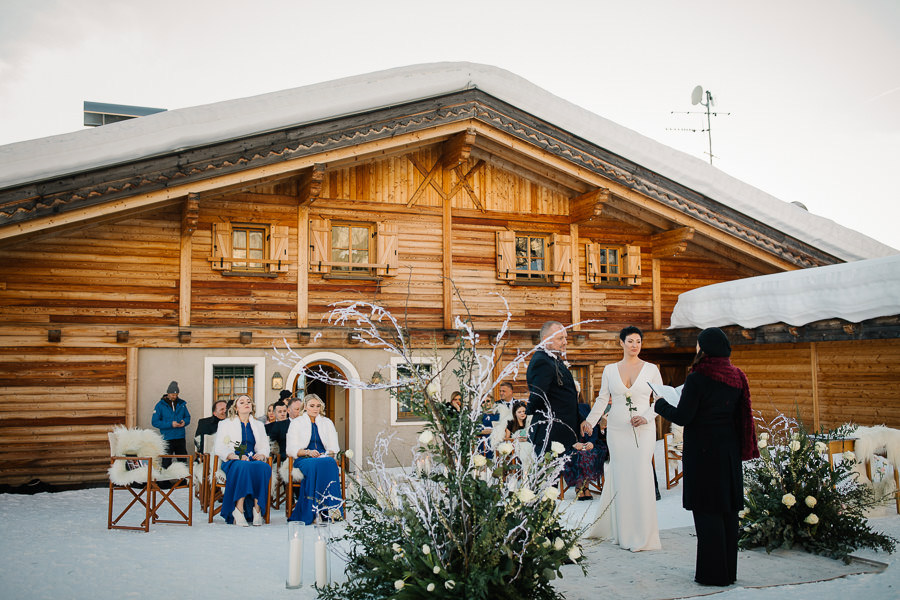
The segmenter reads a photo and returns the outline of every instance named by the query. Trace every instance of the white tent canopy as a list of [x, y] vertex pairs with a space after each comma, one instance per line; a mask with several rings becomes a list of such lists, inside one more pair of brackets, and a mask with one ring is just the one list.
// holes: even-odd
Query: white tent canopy
[[681, 294], [672, 313], [670, 328], [701, 328], [734, 325], [750, 328], [782, 322], [796, 327], [819, 320], [839, 318], [852, 322], [886, 316], [900, 315], [900, 254], [887, 257], [780, 273], [737, 280], [698, 288]]
[[568, 102], [514, 74], [495, 67], [469, 63], [436, 63], [409, 66], [256, 96], [164, 112], [88, 130], [0, 146], [0, 189], [45, 180], [98, 168], [350, 114], [475, 88], [483, 91], [590, 142], [841, 259], [854, 260], [889, 255], [897, 251], [866, 236], [772, 196], [726, 174], [703, 161], [673, 149]]

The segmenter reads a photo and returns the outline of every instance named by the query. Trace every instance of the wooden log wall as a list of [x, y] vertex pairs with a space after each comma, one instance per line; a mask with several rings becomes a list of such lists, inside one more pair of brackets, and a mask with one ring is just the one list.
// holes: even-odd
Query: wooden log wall
[[126, 348], [78, 348], [48, 347], [42, 348], [0, 347], [0, 484], [21, 485], [35, 478], [54, 484], [105, 480], [109, 461], [108, 432], [113, 425], [126, 423]]

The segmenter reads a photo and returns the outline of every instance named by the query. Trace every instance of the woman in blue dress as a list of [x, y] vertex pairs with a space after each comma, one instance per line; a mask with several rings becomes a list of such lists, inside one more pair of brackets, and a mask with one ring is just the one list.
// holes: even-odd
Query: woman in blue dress
[[337, 433], [331, 420], [321, 414], [324, 408], [324, 403], [315, 393], [305, 396], [306, 407], [304, 413], [292, 421], [287, 434], [287, 454], [294, 459], [294, 467], [300, 470], [303, 476], [300, 486], [298, 499], [288, 521], [301, 521], [308, 525], [312, 523], [317, 514], [321, 513], [324, 518], [329, 518], [333, 510], [342, 510], [343, 502], [339, 480], [339, 471], [335, 457], [339, 450]]
[[223, 496], [221, 513], [227, 523], [247, 527], [249, 521], [256, 526], [263, 524], [262, 511], [267, 506], [271, 471], [267, 458], [270, 452], [269, 441], [262, 423], [253, 417], [255, 405], [250, 396], [240, 395], [228, 411], [228, 417], [219, 424], [216, 437], [215, 452], [222, 462], [220, 467], [226, 476], [226, 486]]

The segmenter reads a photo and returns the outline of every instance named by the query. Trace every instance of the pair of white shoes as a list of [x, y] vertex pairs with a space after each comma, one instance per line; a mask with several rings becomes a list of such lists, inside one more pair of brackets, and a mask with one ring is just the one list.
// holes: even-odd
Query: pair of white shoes
[[[242, 511], [235, 508], [232, 514], [236, 526], [247, 527], [248, 523]], [[263, 523], [263, 519], [260, 511], [258, 507], [254, 507], [253, 512], [253, 518], [252, 525], [257, 526], [261, 526]]]

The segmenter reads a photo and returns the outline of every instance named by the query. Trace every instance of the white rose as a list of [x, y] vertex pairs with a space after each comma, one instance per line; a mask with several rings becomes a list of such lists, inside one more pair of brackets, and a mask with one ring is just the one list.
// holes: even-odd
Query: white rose
[[767, 447], [767, 443], [766, 440], [762, 439], [760, 439], [758, 443], [758, 447], [761, 449], [763, 449]]
[[418, 439], [421, 444], [426, 445], [430, 444], [433, 441], [434, 437], [433, 433], [429, 430], [425, 430], [420, 434]]
[[396, 580], [394, 583], [394, 587], [395, 587], [397, 591], [402, 590], [406, 583], [402, 580]]
[[851, 451], [847, 451], [843, 453], [843, 456], [844, 460], [850, 461], [854, 461], [857, 459], [856, 458], [855, 454]]
[[436, 381], [431, 381], [426, 387], [426, 391], [428, 395], [432, 398], [436, 398], [439, 393], [439, 387]]
[[435, 584], [430, 582], [426, 588], [426, 590], [429, 592], [433, 592], [435, 588]]
[[514, 449], [513, 445], [509, 442], [503, 442], [497, 446], [497, 452], [502, 455], [508, 455], [512, 453]]
[[815, 497], [811, 496], [807, 496], [805, 500], [805, 504], [810, 508], [814, 508], [817, 503], [817, 501]]
[[547, 538], [545, 538], [541, 545], [546, 548], [550, 546], [551, 544], [550, 540]]
[[444, 583], [444, 585], [447, 590], [451, 590], [455, 588], [455, 583], [453, 580], [449, 580]]
[[440, 570], [440, 566], [436, 565], [433, 568], [433, 573], [435, 574], [439, 574], [441, 569]]
[[790, 442], [789, 447], [791, 451], [796, 452], [800, 450], [801, 444], [798, 440], [794, 440]]
[[796, 504], [796, 498], [792, 494], [788, 493], [782, 497], [782, 502], [786, 507], [790, 508]]
[[759, 440], [767, 441], [769, 438], [769, 434], [765, 432], [761, 433], [760, 433], [758, 437]]
[[819, 521], [819, 519], [816, 514], [812, 513], [811, 514], [807, 516], [804, 520], [805, 523], [812, 525], [816, 525]]
[[345, 451], [344, 455], [345, 455], [347, 459], [352, 459], [354, 455], [353, 451], [350, 449], [349, 449]]
[[487, 461], [485, 456], [480, 454], [476, 454], [473, 458], [472, 462], [473, 462], [474, 466], [478, 468], [484, 467]]
[[573, 546], [568, 552], [568, 556], [570, 560], [574, 561], [581, 557], [582, 555], [581, 551], [577, 546]]
[[552, 500], [554, 501], [558, 499], [559, 495], [559, 488], [551, 486], [544, 490], [543, 496], [545, 500]]
[[565, 447], [560, 443], [556, 441], [552, 442], [550, 447], [551, 451], [554, 455], [559, 455], [565, 453]]
[[392, 543], [392, 548], [395, 553], [402, 553], [402, 547], [397, 543]]
[[819, 454], [823, 454], [827, 452], [828, 448], [828, 446], [824, 443], [820, 441], [815, 443], [815, 449]]
[[521, 502], [526, 504], [533, 501], [537, 497], [528, 487], [523, 487], [516, 492], [517, 497]]
[[560, 538], [558, 537], [554, 540], [553, 545], [555, 550], [559, 551], [563, 549], [565, 545], [564, 541]]
[[426, 544], [422, 546], [422, 553], [425, 555], [429, 555], [431, 552], [430, 546]]
[[738, 514], [739, 518], [743, 519], [744, 518], [749, 514], [749, 510], [745, 508], [745, 509], [740, 510]]

